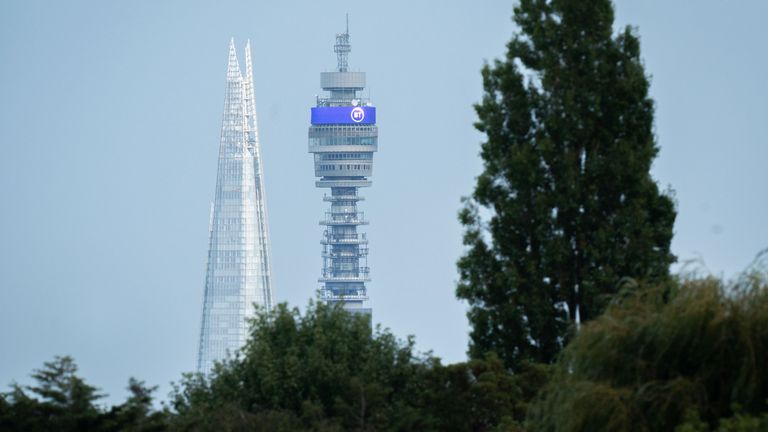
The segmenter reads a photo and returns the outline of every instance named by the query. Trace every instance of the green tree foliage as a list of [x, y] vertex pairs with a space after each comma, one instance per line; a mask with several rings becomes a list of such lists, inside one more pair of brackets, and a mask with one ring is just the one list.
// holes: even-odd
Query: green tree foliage
[[[378, 431], [387, 430], [410, 431], [476, 431], [509, 430], [522, 419], [525, 409], [519, 398], [526, 390], [505, 369], [499, 359], [493, 356], [455, 365], [444, 366], [434, 357], [415, 355], [412, 338], [402, 342], [385, 330], [378, 329], [372, 334], [367, 317], [356, 315], [322, 304], [311, 304], [304, 315], [282, 304], [270, 312], [262, 312], [252, 323], [251, 336], [240, 356], [218, 365], [209, 377], [189, 373], [176, 388], [172, 403], [177, 413], [173, 423], [173, 430], [206, 431], [263, 430], [268, 431]], [[527, 381], [542, 374], [532, 373]]]
[[104, 430], [116, 430], [128, 432], [145, 432], [164, 431], [167, 429], [169, 413], [164, 410], [154, 410], [152, 393], [156, 391], [157, 387], [147, 387], [145, 383], [134, 378], [130, 378], [128, 388], [130, 394], [127, 400], [123, 404], [114, 406], [102, 416], [104, 420], [105, 427]]
[[24, 387], [14, 384], [9, 392], [0, 394], [0, 431], [184, 431], [479, 431], [519, 431], [529, 402], [550, 375], [549, 368], [531, 364], [512, 376], [495, 353], [464, 363], [444, 365], [435, 357], [415, 354], [413, 339], [399, 340], [386, 330], [377, 329], [372, 333], [368, 318], [321, 304], [311, 304], [304, 315], [282, 304], [270, 312], [262, 312], [252, 321], [251, 338], [235, 358], [219, 364], [209, 376], [186, 374], [171, 396], [173, 411], [155, 409], [151, 400], [154, 389], [135, 379], [129, 381], [129, 395], [125, 402], [108, 408], [97, 404], [102, 395], [77, 374], [77, 367], [70, 357], [58, 357], [33, 374], [35, 385]]
[[[173, 403], [179, 414], [179, 424], [185, 428], [208, 430], [236, 430], [242, 427], [264, 427], [294, 430], [306, 427], [319, 430], [340, 430], [345, 429], [372, 430], [392, 420], [391, 411], [408, 405], [406, 401], [412, 393], [410, 377], [425, 366], [413, 356], [413, 341], [399, 342], [390, 333], [377, 331], [372, 338], [367, 317], [329, 308], [322, 304], [311, 305], [303, 317], [297, 309], [290, 310], [282, 303], [274, 311], [260, 313], [252, 324], [252, 333], [240, 357], [218, 366], [209, 380], [199, 375], [188, 375], [177, 391]], [[413, 419], [404, 408], [398, 420], [407, 424]]]
[[32, 375], [37, 384], [26, 389], [34, 395], [39, 396], [40, 400], [28, 395], [22, 387], [14, 384], [12, 392], [5, 396], [8, 401], [10, 418], [3, 419], [5, 424], [11, 424], [13, 429], [22, 430], [59, 430], [64, 431], [95, 430], [99, 423], [99, 412], [93, 403], [100, 397], [95, 388], [87, 384], [76, 374], [77, 368], [71, 357], [56, 357], [54, 361], [46, 362], [43, 368], [35, 371]]
[[14, 384], [10, 392], [0, 395], [0, 431], [62, 431], [160, 431], [166, 428], [166, 413], [162, 411], [152, 411], [151, 388], [146, 388], [141, 382], [131, 379], [128, 387], [132, 394], [125, 403], [106, 410], [94, 403], [103, 396], [77, 375], [77, 367], [72, 358], [65, 355], [45, 363], [43, 368], [35, 371], [32, 376], [37, 385], [25, 387]]
[[420, 390], [420, 405], [426, 413], [425, 418], [432, 420], [429, 430], [450, 432], [471, 431], [522, 431], [521, 420], [525, 418], [527, 407], [526, 401], [530, 401], [547, 381], [549, 373], [547, 366], [537, 365], [527, 365], [514, 375], [508, 372], [502, 362], [494, 353], [489, 353], [485, 358], [444, 366], [438, 363], [433, 365], [424, 377]]
[[669, 282], [654, 290], [633, 289], [610, 305], [604, 315], [585, 325], [565, 350], [558, 362], [555, 376], [530, 412], [530, 426], [533, 431], [591, 431], [600, 430], [623, 431], [765, 431], [768, 424], [768, 282], [764, 276], [751, 274], [729, 285], [712, 278]]
[[629, 27], [613, 36], [614, 11], [610, 0], [521, 0], [513, 14], [520, 31], [509, 43], [506, 58], [482, 69], [484, 97], [476, 109], [479, 119], [475, 127], [487, 136], [480, 153], [485, 166], [459, 218], [466, 230], [464, 242], [469, 248], [458, 264], [460, 280], [456, 296], [469, 302], [468, 316], [472, 326], [470, 356], [478, 358], [494, 350], [512, 370], [525, 361], [551, 362], [567, 341], [578, 312], [583, 322], [599, 316], [624, 277], [654, 281], [664, 280], [674, 259], [669, 249], [676, 212], [672, 200], [660, 191], [648, 172], [658, 151], [653, 132], [654, 103], [648, 96], [649, 85], [640, 57], [639, 40]]

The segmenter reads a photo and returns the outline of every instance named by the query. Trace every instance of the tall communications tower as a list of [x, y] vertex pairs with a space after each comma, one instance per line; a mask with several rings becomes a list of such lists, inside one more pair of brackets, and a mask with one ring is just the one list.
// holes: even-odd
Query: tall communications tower
[[245, 46], [245, 77], [241, 73], [233, 39], [230, 43], [226, 81], [224, 109], [219, 150], [217, 179], [214, 202], [212, 206], [209, 229], [209, 249], [197, 367], [200, 372], [207, 373], [212, 369], [214, 362], [222, 360], [243, 346], [248, 336], [247, 318], [254, 316], [256, 305], [271, 309], [273, 299], [271, 284], [270, 251], [264, 183], [256, 116], [250, 42]]
[[322, 258], [324, 262], [320, 279], [320, 299], [330, 304], [341, 303], [345, 309], [351, 312], [370, 314], [370, 309], [365, 303], [368, 299], [366, 282], [370, 281], [367, 263], [368, 241], [365, 234], [358, 233], [358, 227], [368, 223], [357, 209], [358, 202], [365, 199], [359, 195], [359, 188], [371, 186], [373, 154], [378, 148], [378, 132], [376, 124], [376, 109], [360, 94], [365, 86], [365, 73], [348, 71], [348, 56], [351, 49], [348, 25], [345, 33], [337, 33], [334, 48], [338, 62], [337, 71], [320, 73], [321, 88], [328, 93], [322, 97], [318, 97], [316, 106], [311, 109], [311, 125], [309, 129], [309, 152], [314, 154], [314, 164], [315, 176], [320, 178], [316, 183], [317, 187], [330, 189], [330, 194], [325, 194], [324, 201], [329, 202], [330, 207], [320, 225], [325, 227], [321, 243], [323, 247]]

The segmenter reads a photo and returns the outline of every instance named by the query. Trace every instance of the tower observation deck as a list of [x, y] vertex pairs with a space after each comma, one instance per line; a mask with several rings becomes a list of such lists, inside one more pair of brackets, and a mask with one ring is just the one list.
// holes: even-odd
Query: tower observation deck
[[365, 86], [365, 73], [348, 71], [348, 56], [351, 49], [348, 27], [347, 31], [337, 34], [334, 50], [337, 55], [337, 71], [320, 73], [320, 85], [327, 94], [317, 98], [316, 106], [311, 109], [311, 125], [309, 129], [309, 152], [314, 154], [314, 171], [317, 178], [316, 187], [330, 189], [330, 194], [324, 195], [324, 201], [330, 203], [330, 207], [320, 225], [324, 227], [321, 243], [323, 264], [320, 282], [320, 299], [330, 304], [341, 303], [345, 309], [351, 312], [370, 314], [370, 309], [365, 303], [368, 299], [366, 282], [370, 281], [367, 263], [368, 243], [366, 235], [357, 231], [359, 226], [369, 224], [356, 206], [364, 199], [358, 192], [359, 188], [371, 186], [373, 155], [378, 149], [378, 130], [376, 124], [376, 109], [361, 94]]

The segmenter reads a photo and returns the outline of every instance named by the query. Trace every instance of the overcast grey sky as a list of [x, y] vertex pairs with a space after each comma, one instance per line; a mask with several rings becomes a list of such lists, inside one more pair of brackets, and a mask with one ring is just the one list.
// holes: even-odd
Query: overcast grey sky
[[[375, 157], [373, 187], [364, 191], [373, 282], [369, 286], [375, 321], [403, 336], [415, 334], [418, 346], [452, 362], [464, 359], [468, 328], [463, 305], [454, 298], [455, 262], [463, 250], [456, 213], [482, 167], [477, 155], [482, 137], [473, 128], [473, 103], [481, 99], [480, 69], [484, 61], [500, 57], [513, 31], [511, 1], [210, 1], [68, 1], [15, 1], [0, 2], [0, 343], [0, 392], [14, 379], [24, 382], [32, 370], [59, 353], [74, 356], [87, 380], [111, 395], [110, 401], [122, 400], [129, 375], [161, 386], [160, 397], [165, 399], [171, 381], [194, 368], [204, 280], [209, 205], [213, 197], [228, 41], [234, 35], [241, 56], [246, 37], [251, 40], [273, 252], [274, 288], [278, 300], [303, 307], [314, 294], [320, 269], [320, 220], [326, 206], [314, 184], [311, 155], [306, 152], [309, 109], [319, 91], [319, 72], [334, 68], [333, 41], [349, 11], [352, 46], [350, 69], [367, 71], [370, 95], [378, 110], [381, 149]], [[657, 104], [656, 128], [661, 151], [652, 172], [663, 188], [674, 188], [679, 210], [673, 249], [681, 260], [700, 257], [712, 273], [732, 276], [768, 245], [767, 80], [768, 2], [624, 0], [617, 4], [617, 24], [638, 26], [652, 94]]]

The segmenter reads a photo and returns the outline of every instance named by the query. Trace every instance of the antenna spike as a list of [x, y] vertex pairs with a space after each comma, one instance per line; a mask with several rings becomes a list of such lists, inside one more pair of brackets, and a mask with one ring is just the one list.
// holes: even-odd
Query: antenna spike
[[348, 55], [351, 50], [350, 39], [348, 24], [348, 13], [347, 16], [347, 25], [345, 33], [336, 33], [336, 42], [334, 46], [334, 51], [337, 55], [338, 69], [339, 72], [346, 72], [348, 69]]

